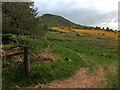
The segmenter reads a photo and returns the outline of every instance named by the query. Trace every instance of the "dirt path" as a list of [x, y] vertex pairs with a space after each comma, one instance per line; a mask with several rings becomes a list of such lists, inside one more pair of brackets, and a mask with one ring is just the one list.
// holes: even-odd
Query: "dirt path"
[[40, 88], [103, 88], [107, 87], [107, 81], [104, 69], [102, 67], [98, 67], [94, 69], [94, 72], [90, 73], [92, 74], [88, 73], [89, 68], [82, 68], [76, 72], [76, 74], [72, 77], [66, 80], [61, 81], [57, 80], [58, 81], [52, 81], [52, 82], [48, 84], [42, 84], [34, 86], [37, 88], [37, 87]]
[[[62, 81], [58, 80], [52, 81], [51, 83], [47, 84], [40, 84], [35, 86], [35, 88], [103, 88], [107, 87], [107, 83], [108, 84], [106, 75], [105, 71], [103, 67], [99, 65], [96, 65], [98, 66], [94, 68], [93, 72], [90, 72], [89, 67], [86, 67], [79, 69], [73, 77], [71, 77], [68, 79]], [[71, 52], [73, 52], [80, 56], [80, 57], [83, 61], [87, 61], [86, 60], [81, 54], [67, 48], [65, 48]]]

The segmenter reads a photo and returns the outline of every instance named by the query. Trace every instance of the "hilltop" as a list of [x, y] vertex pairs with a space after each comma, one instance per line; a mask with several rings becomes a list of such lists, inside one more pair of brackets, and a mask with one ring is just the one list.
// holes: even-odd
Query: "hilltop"
[[49, 26], [53, 26], [51, 27], [56, 26], [62, 27], [63, 25], [63, 27], [72, 26], [76, 25], [76, 24], [60, 16], [56, 15], [49, 14], [45, 14], [40, 17], [40, 22], [47, 24]]

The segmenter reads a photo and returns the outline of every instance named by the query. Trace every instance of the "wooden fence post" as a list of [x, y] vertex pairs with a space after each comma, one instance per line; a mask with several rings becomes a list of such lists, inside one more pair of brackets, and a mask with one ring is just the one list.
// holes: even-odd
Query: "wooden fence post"
[[27, 77], [29, 77], [30, 65], [29, 66], [28, 53], [28, 47], [26, 46], [24, 46], [24, 66], [25, 72]]

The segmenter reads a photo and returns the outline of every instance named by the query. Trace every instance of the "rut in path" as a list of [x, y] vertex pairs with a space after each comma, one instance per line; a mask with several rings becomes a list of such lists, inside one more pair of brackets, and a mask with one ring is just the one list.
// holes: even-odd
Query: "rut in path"
[[73, 52], [77, 54], [77, 56], [78, 54], [80, 58], [84, 61], [85, 61], [85, 58], [79, 53], [67, 48], [64, 48], [70, 51], [71, 52]]

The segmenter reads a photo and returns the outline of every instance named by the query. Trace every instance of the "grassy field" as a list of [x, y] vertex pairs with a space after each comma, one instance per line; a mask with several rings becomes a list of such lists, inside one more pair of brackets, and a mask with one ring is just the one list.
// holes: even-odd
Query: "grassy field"
[[[98, 38], [98, 36], [94, 36], [94, 37], [90, 35], [87, 34], [78, 36], [76, 33], [70, 33], [72, 32], [66, 33], [64, 33], [57, 36], [57, 34], [55, 33], [49, 33], [48, 36], [48, 40], [52, 39], [51, 40], [52, 44], [56, 46], [58, 45], [58, 47], [61, 46], [66, 49], [78, 55], [79, 54], [83, 56], [84, 58], [84, 60], [86, 67], [92, 68], [90, 67], [94, 68], [99, 65], [103, 67], [104, 67], [105, 70], [107, 74], [108, 78], [109, 86], [112, 87], [116, 87], [118, 83], [118, 75], [117, 77], [118, 71], [118, 42], [116, 41], [111, 40], [103, 37], [102, 36]], [[58, 38], [57, 42], [56, 39], [56, 38]]]
[[115, 32], [110, 32], [102, 30], [90, 30], [78, 29], [74, 29], [64, 28], [64, 29], [57, 27], [51, 27], [52, 29], [62, 32], [70, 32], [70, 30], [71, 30], [78, 33], [85, 34], [89, 34], [95, 36], [101, 36], [114, 40], [118, 40], [120, 36], [119, 37], [119, 33]]
[[[26, 78], [24, 75], [23, 66], [22, 62], [5, 61], [3, 62], [3, 66], [5, 66], [5, 68], [3, 68], [3, 86], [6, 87], [18, 85], [19, 86], [29, 86], [33, 85], [33, 86], [39, 83], [47, 83], [54, 80], [62, 80], [68, 78], [74, 74], [76, 70], [77, 70], [83, 67], [88, 67], [91, 71], [89, 72], [95, 72], [92, 70], [98, 66], [102, 66], [105, 70], [107, 77], [108, 83], [108, 87], [118, 87], [118, 43], [116, 40], [112, 40], [102, 36], [104, 35], [98, 35], [100, 36], [95, 35], [93, 36], [90, 34], [74, 32], [61, 32], [63, 33], [57, 32], [47, 32], [45, 36], [39, 39], [34, 39], [30, 38], [30, 40], [32, 43], [33, 48], [31, 49], [30, 53], [31, 69], [31, 73], [29, 78]], [[42, 50], [46, 48], [49, 48], [49, 52], [57, 56], [58, 57], [55, 61], [48, 63], [39, 63], [39, 61], [37, 61], [37, 57], [42, 51]], [[33, 53], [34, 51], [34, 55]], [[12, 62], [12, 66], [11, 64]]]

